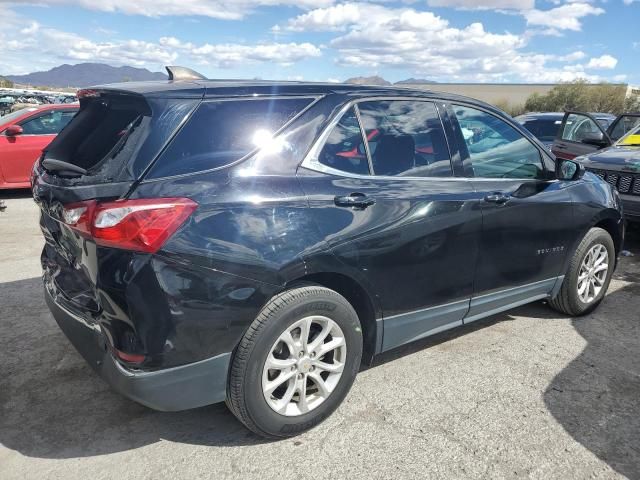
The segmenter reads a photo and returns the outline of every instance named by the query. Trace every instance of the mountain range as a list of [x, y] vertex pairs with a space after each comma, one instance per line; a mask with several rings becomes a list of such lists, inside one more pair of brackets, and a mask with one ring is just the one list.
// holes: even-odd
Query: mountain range
[[99, 63], [82, 63], [74, 65], [65, 64], [46, 71], [36, 72], [24, 75], [3, 75], [8, 79], [17, 84], [36, 86], [63, 87], [85, 87], [93, 85], [123, 82], [128, 81], [166, 80], [168, 75], [158, 72], [152, 72], [146, 69], [127, 66], [117, 67]]
[[[144, 68], [138, 68], [127, 66], [116, 67], [99, 63], [81, 63], [74, 65], [64, 64], [46, 71], [42, 71], [21, 75], [4, 75], [5, 78], [17, 84], [33, 86], [62, 87], [73, 87], [82, 88], [88, 86], [129, 81], [166, 80], [168, 75], [160, 72], [152, 72]], [[372, 76], [368, 77], [355, 77], [347, 79], [344, 83], [368, 85], [390, 86], [392, 83], [379, 76]], [[438, 83], [424, 79], [410, 78], [395, 83], [398, 85], [429, 84]]]

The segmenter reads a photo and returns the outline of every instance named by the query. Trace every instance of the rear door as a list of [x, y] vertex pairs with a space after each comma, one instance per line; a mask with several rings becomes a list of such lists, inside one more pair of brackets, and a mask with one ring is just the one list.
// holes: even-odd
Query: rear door
[[2, 135], [0, 139], [0, 160], [5, 181], [9, 183], [23, 183], [28, 182], [33, 165], [40, 156], [43, 150], [68, 123], [78, 110], [54, 110], [36, 114], [18, 123], [23, 129], [23, 133], [15, 136]]
[[611, 145], [612, 143], [611, 139], [596, 119], [591, 114], [580, 112], [566, 112], [556, 138], [552, 147], [552, 152], [559, 158], [570, 160], [578, 156], [585, 155], [596, 151]]
[[373, 290], [381, 305], [384, 317], [383, 351], [433, 333], [461, 324], [469, 305], [481, 226], [481, 214], [472, 201], [473, 187], [467, 179], [453, 177], [451, 157], [438, 109], [434, 102], [411, 99], [380, 100], [363, 101], [345, 111], [339, 121], [313, 149], [299, 170], [298, 178], [309, 199], [310, 211], [331, 251], [349, 271]]

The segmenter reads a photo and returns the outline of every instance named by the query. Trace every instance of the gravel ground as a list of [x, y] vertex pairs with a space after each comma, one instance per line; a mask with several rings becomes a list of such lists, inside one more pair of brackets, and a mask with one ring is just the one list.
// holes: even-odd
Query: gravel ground
[[362, 371], [344, 405], [320, 427], [295, 439], [267, 443], [247, 432], [221, 404], [178, 413], [157, 413], [116, 395], [90, 370], [56, 326], [45, 305], [41, 290], [39, 255], [42, 244], [35, 205], [25, 195], [9, 194], [7, 211], [0, 214], [0, 314], [0, 478], [4, 480], [39, 478], [90, 479], [233, 478], [289, 479], [350, 478], [640, 478], [640, 232], [630, 234], [627, 246], [636, 256], [622, 258], [607, 298], [594, 314], [580, 319], [564, 318], [539, 302], [411, 345], [382, 356], [372, 368]]

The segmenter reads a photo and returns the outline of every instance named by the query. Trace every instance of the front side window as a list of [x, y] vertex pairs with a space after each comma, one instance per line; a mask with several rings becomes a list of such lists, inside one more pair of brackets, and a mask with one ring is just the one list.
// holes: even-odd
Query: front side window
[[561, 138], [566, 141], [579, 142], [588, 137], [596, 135], [601, 135], [602, 131], [596, 122], [588, 116], [573, 113], [568, 115], [563, 129]]
[[370, 175], [369, 165], [361, 130], [354, 107], [352, 107], [345, 113], [329, 135], [318, 157], [318, 161], [323, 165], [349, 173], [363, 175]]
[[71, 111], [55, 110], [26, 121], [21, 124], [24, 135], [56, 135], [68, 124], [75, 114], [75, 111]]
[[610, 134], [611, 139], [615, 141], [621, 138], [640, 124], [640, 116], [622, 116], [617, 122]]
[[526, 137], [513, 127], [498, 117], [480, 110], [464, 106], [454, 105], [454, 110], [468, 153], [463, 161], [466, 176], [488, 178], [544, 178], [544, 172], [540, 152]]
[[386, 176], [433, 177], [452, 177], [452, 172], [449, 149], [437, 109], [432, 102], [408, 100], [385, 100], [358, 103], [358, 107], [369, 148], [374, 175]]

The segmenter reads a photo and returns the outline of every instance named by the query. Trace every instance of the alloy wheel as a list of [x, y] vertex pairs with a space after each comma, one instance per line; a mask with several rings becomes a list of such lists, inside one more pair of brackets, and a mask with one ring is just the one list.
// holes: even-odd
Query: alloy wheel
[[318, 407], [328, 398], [336, 387], [342, 375], [347, 356], [347, 348], [344, 335], [337, 323], [327, 317], [314, 315], [306, 317], [289, 326], [279, 337], [270, 350], [263, 368], [262, 387], [265, 400], [271, 409], [284, 416], [295, 416], [302, 415]]
[[609, 268], [609, 256], [608, 251], [604, 245], [600, 244], [596, 244], [588, 251], [583, 260], [581, 266], [578, 276], [577, 287], [578, 296], [582, 302], [587, 304], [592, 302], [598, 297], [604, 286]]

